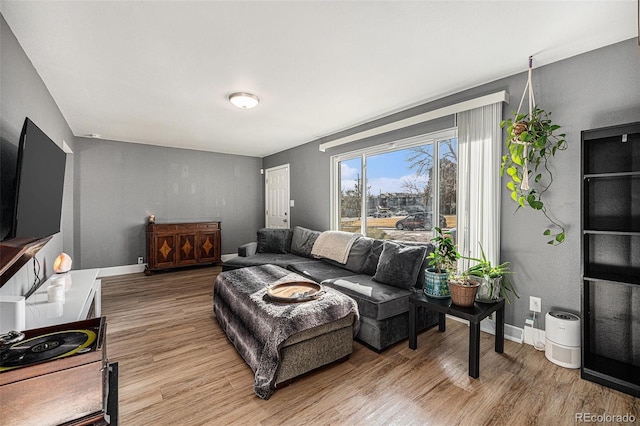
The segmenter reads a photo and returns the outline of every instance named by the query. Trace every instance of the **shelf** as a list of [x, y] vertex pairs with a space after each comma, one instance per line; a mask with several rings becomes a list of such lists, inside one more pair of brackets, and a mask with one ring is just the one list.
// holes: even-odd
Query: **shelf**
[[583, 201], [585, 210], [584, 215], [584, 225], [585, 229], [635, 231], [640, 232], [640, 173], [633, 176], [629, 175], [587, 180], [584, 184]]
[[640, 123], [635, 123], [630, 125], [622, 126], [615, 128], [599, 129], [594, 131], [586, 131], [582, 133], [582, 138], [584, 146], [583, 154], [584, 160], [584, 174], [585, 178], [591, 175], [596, 175], [613, 173], [634, 172], [640, 171], [640, 127]]
[[582, 288], [582, 356], [581, 377], [635, 396], [640, 396], [640, 347], [637, 337], [640, 330], [640, 122], [586, 131], [581, 132], [582, 154], [582, 247], [583, 251], [582, 260], [583, 281]]
[[583, 278], [584, 281], [593, 282], [599, 282], [612, 284], [617, 285], [637, 286], [640, 285], [640, 278], [634, 277], [627, 276], [629, 275], [609, 273], [596, 272], [589, 275], [585, 275]]
[[599, 235], [608, 235], [631, 236], [640, 236], [640, 231], [634, 231], [612, 230], [600, 230], [590, 229], [586, 229], [582, 231], [584, 234]]
[[586, 174], [582, 177], [586, 180], [594, 178], [604, 178], [627, 177], [631, 177], [640, 176], [640, 171], [632, 171], [630, 172], [621, 172], [599, 173], [594, 173]]
[[55, 303], [48, 302], [47, 288], [56, 275], [51, 277], [32, 295], [26, 300], [25, 319], [26, 329], [38, 328], [87, 319], [93, 303], [94, 311], [94, 316], [99, 317], [101, 313], [101, 281], [96, 279], [100, 269], [87, 269], [85, 270], [73, 270], [65, 274], [68, 281], [64, 281], [66, 287], [64, 301]]
[[47, 237], [38, 240], [22, 238], [17, 238], [5, 241], [0, 244], [0, 287], [6, 283], [17, 271], [36, 255], [36, 253], [53, 237]]
[[608, 358], [590, 354], [590, 360], [585, 362], [581, 375], [583, 379], [587, 379], [637, 397], [640, 397], [640, 382], [632, 382], [634, 379], [637, 381], [640, 376], [640, 367], [636, 367], [632, 365], [615, 361]]
[[[640, 372], [640, 348], [637, 344], [635, 336], [640, 325], [640, 320], [635, 316], [636, 310], [633, 300], [637, 300], [640, 296], [640, 286], [629, 286], [613, 285], [609, 282], [595, 281], [585, 282], [584, 289], [588, 295], [585, 301], [586, 319], [584, 323], [585, 330], [589, 332], [585, 337], [583, 344], [587, 355], [583, 361], [584, 367], [589, 367], [590, 363], [599, 365], [598, 360], [605, 360], [610, 369], [607, 373], [617, 377], [626, 378], [630, 368]], [[640, 376], [636, 376], [636, 382], [640, 387]]]
[[629, 234], [609, 233], [585, 233], [584, 239], [584, 276], [605, 277], [614, 276], [619, 277], [611, 280], [626, 282], [640, 282], [640, 233]]

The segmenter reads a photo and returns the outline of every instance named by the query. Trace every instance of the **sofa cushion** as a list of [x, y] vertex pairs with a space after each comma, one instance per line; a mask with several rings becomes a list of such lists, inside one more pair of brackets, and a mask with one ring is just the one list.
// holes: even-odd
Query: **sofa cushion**
[[363, 273], [363, 269], [366, 261], [371, 251], [371, 247], [374, 240], [363, 236], [358, 236], [352, 245], [346, 264], [341, 264], [329, 259], [323, 259], [321, 260], [336, 266], [339, 266], [347, 270], [356, 274]]
[[425, 254], [428, 249], [424, 246], [405, 246], [387, 240], [384, 244], [373, 280], [401, 288], [410, 289], [416, 285], [421, 266], [425, 258]]
[[[375, 275], [380, 256], [383, 250], [384, 240], [373, 239], [370, 253], [364, 265], [361, 273], [369, 275]], [[426, 246], [427, 250], [425, 255], [425, 259], [420, 269], [415, 287], [419, 289], [423, 288], [424, 284], [424, 271], [428, 265], [428, 261], [426, 259], [429, 253], [433, 251], [435, 247], [432, 243], [422, 242], [398, 241], [393, 241], [404, 246]]]
[[398, 241], [394, 241], [406, 246], [422, 246], [426, 247], [425, 257], [420, 268], [415, 287], [418, 289], [423, 289], [425, 280], [425, 271], [428, 267], [429, 260], [427, 258], [428, 255], [435, 250], [435, 245], [431, 243], [425, 242]]
[[321, 232], [312, 230], [298, 226], [293, 228], [293, 233], [291, 243], [291, 253], [301, 256], [307, 257], [311, 258], [311, 251], [316, 240]]
[[361, 273], [366, 274], [372, 276], [375, 274], [380, 255], [381, 255], [384, 243], [384, 241], [377, 239], [373, 239], [370, 251], [361, 271]]
[[402, 289], [374, 281], [371, 276], [365, 275], [356, 275], [323, 280], [321, 284], [339, 291], [353, 298], [357, 302], [360, 315], [373, 318], [377, 320], [382, 320], [408, 311], [408, 301], [409, 295], [413, 294], [413, 290]]
[[289, 253], [291, 250], [291, 242], [293, 231], [290, 229], [268, 228], [263, 228], [257, 231], [257, 253]]
[[319, 283], [325, 280], [350, 275], [350, 272], [339, 266], [335, 265], [319, 260], [308, 260], [305, 262], [301, 262], [293, 263], [287, 266], [288, 269], [315, 281]]
[[273, 264], [285, 268], [289, 265], [309, 261], [309, 259], [304, 257], [299, 256], [288, 253], [287, 254], [265, 253], [256, 253], [255, 255], [246, 257], [239, 256], [231, 258], [223, 263], [223, 271], [224, 271], [253, 266], [257, 266], [267, 264]]
[[354, 242], [351, 248], [347, 263], [343, 266], [346, 269], [357, 274], [361, 273], [368, 257], [374, 240], [370, 238], [359, 236]]

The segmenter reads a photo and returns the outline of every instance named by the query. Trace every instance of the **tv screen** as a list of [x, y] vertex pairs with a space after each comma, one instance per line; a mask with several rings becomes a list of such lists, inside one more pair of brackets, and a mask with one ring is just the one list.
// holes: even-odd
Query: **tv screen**
[[28, 118], [26, 118], [22, 130], [19, 143], [16, 176], [16, 198], [12, 231], [12, 238], [30, 238], [37, 239], [50, 236], [60, 231], [60, 226], [66, 155], [62, 149], [57, 145]]

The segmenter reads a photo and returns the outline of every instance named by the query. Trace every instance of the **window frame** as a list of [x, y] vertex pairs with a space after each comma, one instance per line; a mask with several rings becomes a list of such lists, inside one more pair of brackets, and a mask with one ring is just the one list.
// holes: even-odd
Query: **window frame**
[[[339, 198], [340, 190], [337, 186], [340, 181], [340, 162], [360, 158], [362, 169], [362, 182], [367, 182], [367, 156], [382, 154], [401, 150], [430, 143], [433, 144], [434, 169], [433, 182], [434, 193], [438, 195], [433, 197], [433, 212], [439, 213], [439, 163], [439, 141], [450, 139], [459, 137], [457, 127], [450, 128], [377, 145], [334, 155], [330, 157], [330, 229], [335, 230], [341, 229], [338, 222], [340, 216], [338, 211], [341, 207]], [[367, 193], [365, 189], [362, 194], [360, 218], [361, 224], [360, 234], [366, 235], [367, 220], [366, 210], [367, 206], [366, 199]], [[435, 234], [435, 228], [431, 232]]]

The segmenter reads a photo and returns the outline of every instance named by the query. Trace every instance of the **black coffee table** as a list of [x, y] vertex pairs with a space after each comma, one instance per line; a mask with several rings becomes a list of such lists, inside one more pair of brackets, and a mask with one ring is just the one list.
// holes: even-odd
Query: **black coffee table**
[[419, 307], [438, 312], [439, 320], [439, 331], [444, 332], [446, 328], [446, 314], [461, 318], [469, 321], [469, 377], [479, 378], [479, 347], [480, 321], [496, 311], [495, 351], [501, 354], [504, 350], [504, 317], [505, 303], [504, 299], [494, 303], [475, 303], [473, 307], [462, 307], [452, 304], [451, 298], [443, 299], [431, 298], [422, 293], [410, 295], [409, 302], [409, 348], [415, 350], [417, 346], [417, 331], [416, 327], [417, 311]]

